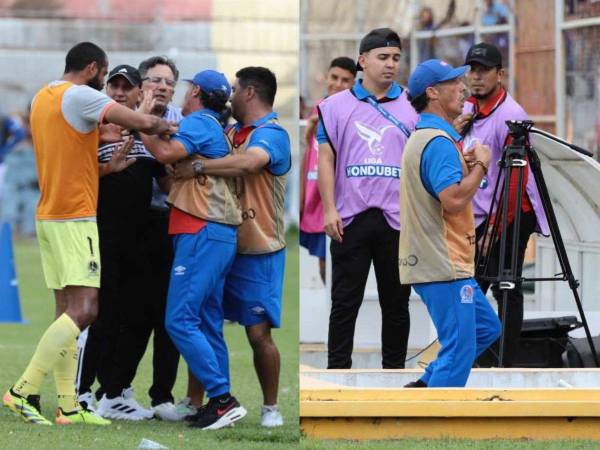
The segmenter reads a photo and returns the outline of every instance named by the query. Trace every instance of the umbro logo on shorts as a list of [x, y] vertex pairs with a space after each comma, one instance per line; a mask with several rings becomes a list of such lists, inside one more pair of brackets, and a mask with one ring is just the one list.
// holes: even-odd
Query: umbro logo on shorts
[[176, 276], [184, 275], [186, 270], [186, 267], [182, 266], [178, 266], [173, 269]]
[[251, 308], [251, 310], [255, 315], [259, 315], [264, 314], [265, 310], [263, 307], [259, 306], [254, 306], [256, 307]]

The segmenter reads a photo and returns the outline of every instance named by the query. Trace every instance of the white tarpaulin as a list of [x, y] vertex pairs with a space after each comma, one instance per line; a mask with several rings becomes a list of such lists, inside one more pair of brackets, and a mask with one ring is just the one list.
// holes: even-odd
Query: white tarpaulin
[[[600, 278], [597, 271], [600, 265], [600, 165], [597, 161], [543, 135], [531, 133], [530, 140], [541, 160], [543, 173], [574, 275], [580, 282], [579, 292], [586, 312], [592, 329], [598, 330], [600, 322], [594, 313], [600, 311]], [[575, 312], [576, 308], [573, 296], [566, 282], [537, 282], [535, 293], [535, 307], [526, 309], [548, 312]], [[536, 244], [536, 277], [549, 277], [561, 272], [551, 239], [538, 238]]]
[[600, 242], [600, 194], [600, 163], [590, 157], [583, 155], [560, 143], [540, 134], [530, 133], [530, 139], [542, 162], [542, 169], [549, 193], [555, 209], [562, 235], [565, 240], [583, 243]]

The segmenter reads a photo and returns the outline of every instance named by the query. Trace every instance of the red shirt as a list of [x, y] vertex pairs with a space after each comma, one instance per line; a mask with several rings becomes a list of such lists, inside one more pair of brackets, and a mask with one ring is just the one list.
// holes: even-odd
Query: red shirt
[[168, 234], [194, 234], [199, 232], [207, 223], [205, 220], [198, 218], [174, 207], [171, 207], [170, 212], [169, 221]]
[[242, 127], [234, 133], [233, 144], [236, 148], [237, 147], [243, 144], [254, 127], [250, 125], [251, 126], [246, 126]]

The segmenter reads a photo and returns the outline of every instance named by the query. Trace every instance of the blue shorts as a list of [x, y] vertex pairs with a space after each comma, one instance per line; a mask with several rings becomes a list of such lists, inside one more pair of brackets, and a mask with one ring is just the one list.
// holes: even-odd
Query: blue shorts
[[274, 329], [280, 327], [283, 282], [285, 266], [285, 248], [276, 252], [260, 255], [247, 255], [237, 254], [225, 281], [223, 305], [225, 319], [237, 322], [245, 326], [250, 326], [265, 322], [269, 322]]
[[326, 233], [309, 233], [300, 231], [299, 240], [300, 245], [308, 250], [310, 255], [315, 256], [319, 258], [324, 260], [326, 257]]

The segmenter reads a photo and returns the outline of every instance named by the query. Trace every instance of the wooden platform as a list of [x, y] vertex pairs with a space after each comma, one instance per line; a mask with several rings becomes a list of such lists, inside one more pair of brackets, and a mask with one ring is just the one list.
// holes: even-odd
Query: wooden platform
[[563, 385], [569, 385], [563, 379], [569, 379], [571, 384], [579, 380], [589, 386], [569, 388], [551, 386], [547, 387], [523, 387], [511, 386], [490, 388], [414, 389], [381, 386], [373, 387], [348, 386], [354, 380], [364, 379], [372, 373], [372, 379], [389, 384], [389, 378], [416, 379], [417, 370], [389, 371], [374, 370], [324, 371], [301, 367], [300, 391], [300, 419], [302, 432], [311, 438], [364, 440], [369, 439], [431, 438], [447, 437], [477, 439], [509, 438], [550, 439], [600, 439], [600, 389], [588, 385], [595, 380], [600, 387], [600, 369], [571, 369], [566, 371], [551, 369], [474, 369], [473, 379], [485, 379], [496, 373], [505, 380], [513, 378], [522, 384], [535, 383], [536, 379], [552, 383], [558, 378]]

